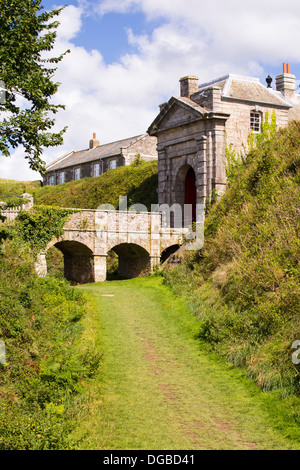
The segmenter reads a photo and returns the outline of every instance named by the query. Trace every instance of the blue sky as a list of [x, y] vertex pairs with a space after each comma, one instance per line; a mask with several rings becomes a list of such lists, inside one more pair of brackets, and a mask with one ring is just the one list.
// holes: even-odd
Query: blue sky
[[[134, 53], [135, 48], [128, 43], [127, 35], [126, 31], [131, 28], [135, 35], [151, 35], [154, 30], [160, 25], [164, 24], [167, 20], [165, 15], [158, 16], [154, 19], [149, 19], [146, 14], [137, 7], [131, 7], [129, 11], [121, 12], [108, 12], [102, 15], [98, 15], [91, 11], [90, 5], [101, 4], [101, 1], [94, 0], [86, 1], [74, 0], [66, 3], [66, 5], [72, 5], [77, 7], [81, 4], [86, 4], [85, 12], [82, 17], [82, 26], [80, 31], [72, 41], [75, 46], [82, 46], [88, 50], [97, 49], [101, 52], [106, 63], [109, 64], [118, 61], [123, 54], [130, 53]], [[300, 58], [298, 62], [291, 62], [288, 49], [285, 56], [279, 57], [275, 64], [267, 58], [261, 64], [274, 78], [281, 70], [282, 61], [291, 63], [292, 71], [298, 77], [300, 77]], [[45, 9], [52, 9], [65, 4], [49, 0], [43, 0], [42, 3]], [[268, 42], [272, 44], [274, 35], [281, 34], [286, 35], [286, 30], [283, 18], [283, 27], [279, 31], [274, 30], [272, 35]], [[300, 21], [300, 5], [299, 9], [297, 21]], [[255, 24], [252, 31], [255, 37]], [[271, 5], [274, 2], [264, 2]], [[122, 4], [122, 0], [119, 0], [119, 4]], [[189, 4], [183, 0], [182, 3]], [[200, 0], [198, 4], [204, 3]], [[243, 61], [242, 56], [239, 61]], [[217, 0], [221, 2], [224, 0]]]
[[[77, 7], [81, 4], [86, 4], [82, 18], [82, 26], [80, 31], [76, 37], [71, 41], [77, 46], [82, 46], [89, 51], [96, 48], [100, 51], [106, 63], [110, 64], [119, 60], [122, 55], [135, 52], [135, 47], [129, 44], [126, 31], [130, 28], [138, 35], [151, 35], [153, 30], [164, 22], [163, 18], [151, 19], [147, 18], [145, 14], [136, 8], [132, 8], [127, 12], [108, 12], [102, 15], [94, 13], [88, 5], [94, 6], [101, 1], [91, 0], [87, 2], [81, 2], [76, 0], [67, 2], [66, 5], [72, 5]], [[42, 0], [42, 4], [45, 9], [54, 10], [57, 6], [65, 4], [49, 0]]]
[[127, 53], [134, 53], [135, 48], [128, 43], [126, 30], [131, 27], [136, 34], [144, 34], [151, 35], [152, 30], [160, 23], [156, 21], [147, 22], [144, 13], [137, 12], [135, 13], [110, 13], [105, 15], [101, 18], [97, 16], [92, 17], [88, 16], [84, 17], [82, 29], [78, 35], [74, 40], [74, 44], [78, 46], [82, 45], [88, 50], [99, 49], [104, 58], [105, 62], [109, 64], [119, 60], [121, 56]]
[[[254, 0], [250, 2], [237, 0], [157, 0], [71, 0], [59, 17], [61, 23], [55, 47], [50, 55], [57, 55], [67, 49], [72, 49], [59, 65], [55, 78], [62, 84], [53, 101], [67, 105], [65, 110], [56, 115], [56, 130], [68, 125], [63, 145], [54, 149], [45, 149], [44, 159], [47, 163], [69, 151], [86, 148], [93, 132], [97, 132], [97, 138], [104, 143], [144, 133], [158, 113], [158, 105], [179, 93], [179, 78], [189, 74], [196, 74], [201, 83], [229, 73], [256, 76], [265, 84], [265, 79], [270, 73], [275, 89], [275, 77], [282, 72], [282, 62], [291, 63], [291, 73], [295, 74], [299, 85], [300, 73], [300, 56], [299, 52], [300, 36], [300, 0]], [[0, 158], [0, 177], [24, 180], [39, 179], [39, 175], [29, 171], [21, 148], [9, 159]], [[42, 0], [44, 7], [51, 10], [65, 3], [58, 0]]]

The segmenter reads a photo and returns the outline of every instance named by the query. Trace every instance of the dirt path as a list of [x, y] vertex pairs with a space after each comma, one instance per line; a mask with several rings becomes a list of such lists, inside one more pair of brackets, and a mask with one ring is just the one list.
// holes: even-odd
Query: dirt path
[[103, 352], [103, 362], [99, 381], [89, 391], [91, 399], [90, 413], [86, 420], [82, 421], [77, 433], [82, 436], [81, 449], [161, 450], [282, 449], [291, 449], [291, 445], [274, 428], [264, 407], [264, 396], [257, 388], [242, 376], [241, 372], [234, 370], [213, 355], [204, 351], [195, 337], [199, 323], [162, 283], [159, 278], [145, 278], [137, 280], [113, 282], [82, 287], [87, 293], [97, 313], [91, 324], [95, 342]]

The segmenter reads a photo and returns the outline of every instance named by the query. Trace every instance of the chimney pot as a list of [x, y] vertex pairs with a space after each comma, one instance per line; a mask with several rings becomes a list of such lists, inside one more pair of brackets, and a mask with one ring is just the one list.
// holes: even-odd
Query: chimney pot
[[283, 73], [277, 76], [276, 79], [276, 90], [281, 92], [285, 98], [291, 99], [293, 98], [295, 94], [296, 82], [296, 77], [290, 73], [290, 64], [284, 63], [283, 64]]

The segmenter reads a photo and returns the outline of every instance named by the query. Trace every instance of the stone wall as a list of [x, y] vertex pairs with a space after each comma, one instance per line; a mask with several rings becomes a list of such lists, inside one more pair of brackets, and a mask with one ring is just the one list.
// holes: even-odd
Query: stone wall
[[289, 112], [287, 108], [281, 108], [263, 104], [255, 105], [252, 103], [239, 103], [231, 101], [228, 99], [222, 99], [222, 110], [230, 115], [226, 123], [226, 137], [227, 145], [231, 145], [235, 149], [237, 154], [246, 149], [250, 133], [250, 113], [253, 111], [260, 113], [262, 122], [264, 122], [268, 111], [269, 114], [269, 123], [271, 121], [273, 110], [275, 111], [277, 129], [288, 126], [288, 116]]
[[[171, 128], [159, 134], [158, 157], [158, 176], [159, 186], [158, 190], [159, 204], [166, 204], [171, 205], [177, 203], [183, 206], [184, 200], [184, 183], [186, 174], [189, 167], [194, 169], [196, 176], [197, 198], [197, 204], [202, 205], [211, 194], [213, 187], [217, 189], [219, 193], [223, 193], [226, 184], [225, 165], [225, 118], [221, 116], [205, 120], [201, 119], [193, 123]], [[179, 120], [179, 112], [176, 115]]]
[[134, 162], [134, 161], [138, 155], [142, 161], [148, 161], [157, 160], [157, 150], [156, 148], [157, 144], [157, 140], [155, 137], [147, 136], [139, 140], [126, 149], [122, 149], [122, 154], [124, 158], [125, 165], [129, 165]]
[[60, 184], [60, 180], [59, 176], [63, 171], [64, 175], [64, 183], [70, 182], [75, 180], [75, 170], [80, 167], [80, 179], [92, 177], [94, 176], [94, 166], [97, 162], [100, 166], [100, 174], [107, 172], [110, 168], [111, 162], [115, 162], [116, 167], [125, 166], [125, 159], [123, 154], [117, 155], [94, 161], [72, 166], [55, 171], [49, 171], [44, 178], [44, 185], [50, 185], [50, 179], [53, 175], [54, 179], [54, 185]]

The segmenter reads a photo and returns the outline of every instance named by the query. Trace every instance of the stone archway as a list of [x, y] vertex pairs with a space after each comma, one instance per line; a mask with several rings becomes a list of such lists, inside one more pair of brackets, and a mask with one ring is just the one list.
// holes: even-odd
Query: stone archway
[[149, 273], [151, 269], [151, 264], [149, 252], [141, 246], [133, 243], [121, 243], [111, 248], [118, 256], [118, 275], [122, 278], [129, 279], [140, 276], [145, 275]]
[[188, 227], [192, 226], [193, 222], [196, 222], [196, 208], [197, 196], [196, 175], [194, 170], [192, 166], [185, 163], [178, 171], [175, 182], [175, 202], [181, 206], [182, 212], [182, 227]]
[[167, 262], [168, 258], [178, 251], [180, 249], [180, 245], [179, 244], [175, 244], [169, 246], [162, 251], [160, 259], [162, 265], [166, 260]]
[[81, 284], [92, 282], [94, 282], [94, 277], [93, 254], [92, 250], [85, 245], [79, 242], [75, 241], [60, 241], [54, 244], [54, 246], [61, 251], [64, 257], [64, 274], [66, 279], [71, 282]]

